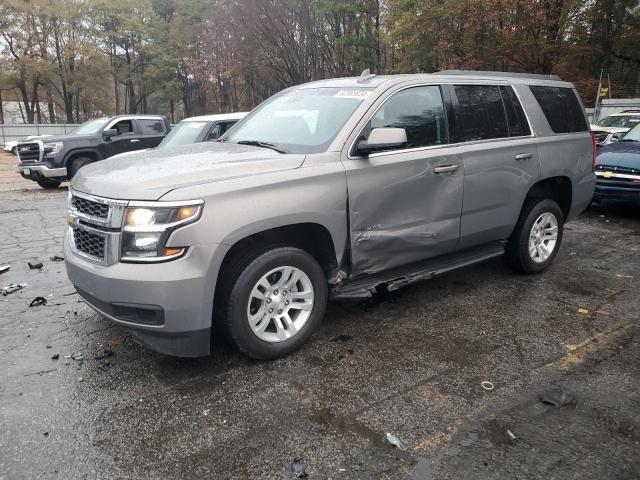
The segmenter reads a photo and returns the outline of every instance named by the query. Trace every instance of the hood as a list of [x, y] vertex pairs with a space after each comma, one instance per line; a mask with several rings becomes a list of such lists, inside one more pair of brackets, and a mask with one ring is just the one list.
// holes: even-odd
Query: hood
[[631, 128], [617, 127], [606, 127], [600, 126], [593, 124], [590, 125], [591, 131], [595, 132], [600, 131], [600, 132], [617, 133], [625, 133]]
[[61, 142], [67, 142], [83, 140], [88, 139], [97, 139], [99, 135], [76, 135], [71, 134], [67, 135], [50, 135], [34, 136], [30, 138], [24, 140], [20, 140], [20, 142], [28, 143], [36, 140], [40, 140], [44, 143]]
[[599, 150], [596, 161], [596, 165], [614, 166], [640, 170], [640, 141], [620, 141], [606, 146]]
[[71, 182], [72, 188], [85, 193], [117, 199], [138, 200], [156, 200], [172, 190], [193, 185], [219, 181], [227, 179], [298, 168], [304, 161], [306, 155], [294, 154], [282, 154], [269, 149], [231, 143], [207, 142], [169, 149], [138, 151], [134, 154], [117, 158], [111, 158], [91, 164], [81, 169]]

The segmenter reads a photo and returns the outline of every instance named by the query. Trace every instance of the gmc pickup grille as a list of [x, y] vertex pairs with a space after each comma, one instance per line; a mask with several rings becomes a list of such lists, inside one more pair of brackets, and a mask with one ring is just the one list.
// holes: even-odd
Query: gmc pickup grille
[[88, 199], [76, 196], [72, 196], [72, 206], [77, 209], [81, 213], [93, 217], [103, 219], [107, 219], [109, 212], [109, 205], [89, 200]]
[[40, 161], [40, 143], [30, 143], [18, 144], [17, 151], [19, 158], [22, 163], [32, 163]]
[[106, 242], [105, 237], [87, 231], [77, 227], [73, 229], [74, 244], [76, 249], [101, 261], [104, 259]]

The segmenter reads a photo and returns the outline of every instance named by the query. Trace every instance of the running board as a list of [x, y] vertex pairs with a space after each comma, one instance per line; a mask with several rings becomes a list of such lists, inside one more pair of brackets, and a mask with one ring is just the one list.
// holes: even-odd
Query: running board
[[453, 270], [491, 259], [504, 254], [506, 241], [492, 243], [478, 248], [470, 249], [429, 260], [369, 275], [360, 276], [350, 280], [345, 280], [331, 289], [331, 298], [336, 299], [361, 298], [371, 297], [377, 286], [385, 285], [388, 291], [396, 290], [407, 285], [434, 277]]

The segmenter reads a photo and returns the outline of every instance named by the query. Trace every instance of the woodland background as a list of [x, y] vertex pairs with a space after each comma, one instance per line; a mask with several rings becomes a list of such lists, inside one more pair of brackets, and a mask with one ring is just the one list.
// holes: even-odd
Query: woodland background
[[0, 7], [0, 100], [19, 102], [27, 123], [75, 123], [101, 114], [158, 113], [167, 115], [172, 122], [198, 114], [248, 110], [286, 86], [323, 78], [354, 75], [369, 67], [373, 73], [413, 73], [455, 68], [556, 74], [575, 83], [586, 105], [594, 101], [601, 72], [610, 79], [612, 93], [617, 98], [640, 97], [640, 8], [635, 0], [173, 0], [2, 0]]

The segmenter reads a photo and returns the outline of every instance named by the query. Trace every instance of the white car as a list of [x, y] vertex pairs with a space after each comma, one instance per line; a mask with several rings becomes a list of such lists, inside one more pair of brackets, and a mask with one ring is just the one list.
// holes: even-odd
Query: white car
[[[202, 142], [215, 141], [228, 131], [233, 125], [246, 116], [248, 112], [237, 112], [238, 113], [208, 115], [186, 118], [173, 127], [167, 135], [155, 149], [164, 149], [178, 147], [178, 146]], [[110, 158], [128, 156], [141, 150], [137, 150], [118, 154]]]
[[594, 124], [591, 125], [591, 130], [595, 137], [597, 146], [603, 146], [617, 141], [628, 131], [636, 125], [640, 123], [640, 110], [626, 110], [621, 112], [609, 115], [599, 120]]
[[41, 135], [37, 136], [28, 136], [20, 140], [16, 141], [10, 141], [5, 143], [3, 149], [4, 151], [9, 152], [15, 155], [17, 154], [17, 144], [22, 141], [29, 140], [36, 138], [46, 137], [53, 136], [51, 135]]

